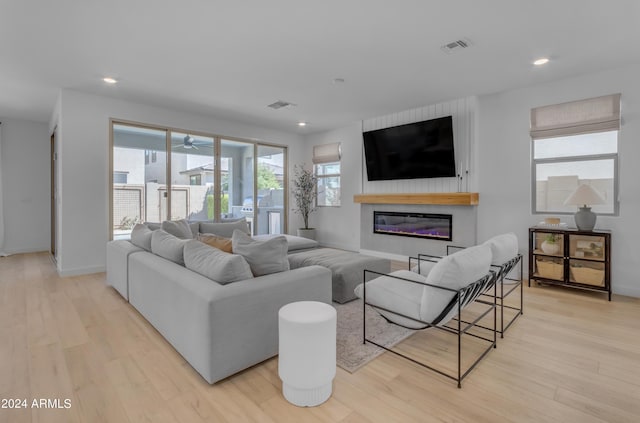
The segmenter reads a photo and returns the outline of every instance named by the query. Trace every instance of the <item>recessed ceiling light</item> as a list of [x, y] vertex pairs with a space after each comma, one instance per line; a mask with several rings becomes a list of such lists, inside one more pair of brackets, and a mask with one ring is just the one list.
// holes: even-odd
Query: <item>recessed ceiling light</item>
[[541, 58], [536, 60], [532, 63], [536, 66], [540, 66], [548, 63], [549, 61], [549, 59], [547, 58]]
[[107, 77], [103, 78], [103, 81], [108, 84], [116, 84], [118, 81], [115, 79], [110, 77]]
[[305, 122], [298, 122], [297, 126], [298, 125], [300, 127], [304, 127], [308, 124]]

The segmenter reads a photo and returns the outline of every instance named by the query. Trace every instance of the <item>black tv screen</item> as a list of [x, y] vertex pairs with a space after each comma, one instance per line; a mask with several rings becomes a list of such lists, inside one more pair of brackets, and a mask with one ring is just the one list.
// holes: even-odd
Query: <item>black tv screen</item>
[[452, 116], [435, 119], [376, 130], [364, 132], [363, 137], [368, 181], [447, 177], [456, 177], [452, 121]]

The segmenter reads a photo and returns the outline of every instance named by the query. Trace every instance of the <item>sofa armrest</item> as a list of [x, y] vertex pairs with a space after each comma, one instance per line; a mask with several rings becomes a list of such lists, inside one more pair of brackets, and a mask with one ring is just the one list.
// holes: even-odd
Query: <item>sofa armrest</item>
[[129, 256], [134, 253], [143, 252], [144, 250], [134, 245], [130, 242], [126, 240], [115, 240], [107, 242], [106, 251], [106, 283], [116, 289], [128, 302], [128, 268], [129, 270], [128, 262]]

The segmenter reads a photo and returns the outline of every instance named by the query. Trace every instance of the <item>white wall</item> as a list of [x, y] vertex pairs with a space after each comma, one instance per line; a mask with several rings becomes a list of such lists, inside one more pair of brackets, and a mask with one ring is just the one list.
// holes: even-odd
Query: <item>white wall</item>
[[[305, 156], [301, 161], [311, 167], [312, 151], [313, 146], [317, 145], [340, 142], [342, 151], [341, 168], [341, 207], [320, 207], [310, 216], [310, 226], [316, 228], [317, 239], [322, 245], [356, 251], [360, 250], [360, 205], [353, 202], [353, 195], [362, 192], [361, 170], [362, 166], [362, 133], [360, 121], [346, 127], [318, 134], [310, 135], [305, 138], [306, 143], [304, 151]], [[295, 219], [293, 229], [302, 226], [301, 216], [291, 213]]]
[[[226, 136], [258, 140], [290, 146], [289, 153], [293, 163], [302, 154], [298, 151], [300, 136], [207, 116], [196, 115], [109, 98], [85, 94], [70, 90], [62, 90], [60, 97], [60, 113], [53, 116], [51, 125], [58, 124], [60, 156], [60, 184], [59, 188], [60, 224], [58, 261], [58, 270], [61, 275], [69, 275], [102, 271], [105, 267], [105, 247], [109, 234], [108, 210], [109, 164], [109, 119], [113, 118], [159, 125]], [[88, 192], [93, 194], [88, 197], [83, 194]]]
[[[385, 128], [447, 116], [453, 116], [453, 126], [454, 148], [456, 166], [456, 170], [462, 178], [428, 178], [401, 180], [379, 181], [367, 181], [366, 168], [362, 168], [362, 192], [369, 193], [405, 193], [428, 192], [475, 192], [476, 182], [476, 175], [474, 163], [474, 151], [476, 131], [476, 110], [477, 106], [475, 97], [468, 97], [417, 108], [374, 118], [363, 120], [362, 125], [362, 131], [367, 131]], [[360, 134], [360, 144], [362, 144], [362, 135]]]
[[[378, 252], [392, 256], [406, 256], [412, 247], [414, 252], [441, 254], [445, 251], [445, 244], [441, 241], [372, 234], [372, 220], [373, 206], [354, 204], [353, 196], [362, 192], [373, 193], [441, 192], [472, 191], [477, 187], [475, 141], [477, 135], [476, 110], [476, 97], [468, 97], [356, 122], [346, 127], [305, 137], [305, 162], [310, 165], [313, 145], [338, 142], [342, 144], [341, 207], [320, 207], [311, 217], [311, 225], [316, 227], [318, 241], [323, 245], [357, 251]], [[362, 132], [450, 115], [453, 116], [456, 165], [469, 170], [469, 175], [465, 175], [459, 186], [457, 178], [440, 178], [368, 182], [363, 161]], [[442, 206], [406, 206], [404, 210], [416, 212], [462, 214], [470, 221], [454, 222], [454, 240], [460, 245], [472, 245], [476, 238], [475, 206], [463, 211], [458, 208]], [[397, 210], [394, 206], [382, 208], [387, 211]]]
[[9, 253], [19, 253], [50, 250], [50, 140], [47, 124], [21, 120], [7, 119], [0, 119], [2, 123], [2, 151], [3, 193], [5, 233], [4, 252]]
[[[640, 197], [639, 192], [640, 168], [636, 163], [640, 153], [640, 85], [638, 81], [640, 65], [632, 65], [624, 68], [593, 74], [579, 76], [540, 85], [479, 97], [479, 183], [480, 201], [478, 209], [478, 240], [483, 241], [496, 234], [508, 231], [514, 231], [519, 236], [521, 252], [527, 254], [528, 227], [542, 221], [545, 216], [531, 214], [531, 191], [530, 138], [528, 133], [531, 108], [621, 92], [623, 123], [619, 134], [620, 194], [620, 215], [616, 217], [599, 216], [595, 229], [610, 229], [612, 233], [612, 286], [615, 293], [640, 297], [640, 282], [637, 276], [640, 245], [640, 226], [637, 221], [640, 214]], [[561, 220], [575, 227], [572, 216], [564, 216]]]

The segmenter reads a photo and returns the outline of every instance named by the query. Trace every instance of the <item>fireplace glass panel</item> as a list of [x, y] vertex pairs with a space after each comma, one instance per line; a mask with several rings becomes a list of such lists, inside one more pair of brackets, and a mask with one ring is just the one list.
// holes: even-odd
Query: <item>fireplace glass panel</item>
[[393, 235], [405, 236], [452, 241], [452, 215], [442, 214], [407, 213], [397, 212], [386, 212], [374, 211], [374, 233]]

